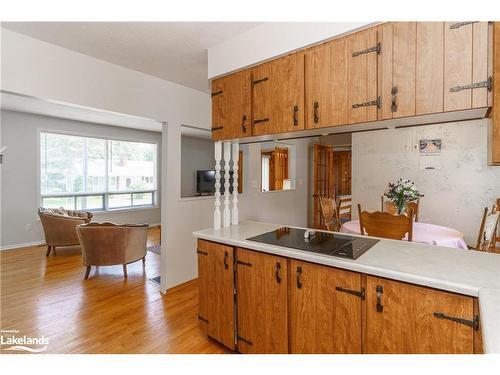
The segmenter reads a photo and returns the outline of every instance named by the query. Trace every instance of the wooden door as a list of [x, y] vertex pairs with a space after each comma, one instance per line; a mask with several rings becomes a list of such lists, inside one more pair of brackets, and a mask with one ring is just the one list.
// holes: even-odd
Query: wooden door
[[474, 320], [473, 305], [474, 298], [470, 297], [376, 277], [367, 276], [366, 287], [366, 320], [365, 353], [405, 353], [409, 354], [420, 353], [443, 353], [472, 354], [474, 350], [473, 346], [475, 329], [469, 326], [449, 319], [454, 318], [464, 319], [471, 322]]
[[351, 195], [351, 151], [333, 151], [333, 164], [329, 167], [332, 169], [334, 190], [334, 196], [336, 197], [340, 195]]
[[242, 353], [266, 353], [270, 354], [277, 353], [288, 353], [288, 310], [287, 306], [288, 284], [288, 272], [287, 259], [285, 258], [243, 249], [237, 247], [237, 281], [236, 285], [237, 292], [238, 350]]
[[444, 93], [443, 89], [444, 69], [444, 32], [445, 26], [444, 22], [416, 22], [416, 29], [416, 106], [415, 111], [417, 115], [443, 112], [443, 99]]
[[333, 148], [330, 146], [315, 144], [313, 151], [313, 201], [312, 224], [312, 228], [326, 229], [320, 210], [319, 200], [318, 196], [323, 196], [331, 198], [335, 198], [334, 179], [331, 166], [333, 165]]
[[304, 353], [340, 353], [344, 354], [361, 353], [362, 323], [361, 304], [363, 293], [361, 285], [361, 275], [357, 273], [319, 265], [301, 261], [291, 260], [290, 311], [290, 351], [295, 354]]
[[250, 119], [251, 111], [251, 75], [249, 69], [214, 80], [212, 84], [212, 136], [213, 140], [232, 139], [251, 135]]
[[378, 66], [379, 94], [381, 100], [381, 104], [378, 119], [387, 119], [412, 116], [415, 115], [415, 74], [416, 52], [416, 22], [396, 22], [381, 25], [378, 29], [378, 39], [382, 47], [379, 56]]
[[380, 99], [377, 94], [377, 56], [383, 47], [377, 43], [377, 28], [371, 28], [346, 37], [347, 78], [348, 96], [348, 106], [347, 110], [349, 123], [356, 123], [377, 120], [377, 111], [380, 106]]
[[204, 332], [227, 347], [234, 350], [235, 346], [234, 329], [235, 331], [234, 310], [234, 268], [233, 247], [202, 240], [198, 240], [198, 250], [199, 300], [199, 316], [200, 326]]
[[304, 53], [295, 53], [255, 67], [252, 72], [252, 135], [264, 135], [304, 129]]
[[450, 111], [491, 106], [491, 91], [487, 88], [490, 83], [491, 72], [490, 41], [491, 26], [486, 22], [447, 22], [445, 26], [444, 71], [444, 111]]

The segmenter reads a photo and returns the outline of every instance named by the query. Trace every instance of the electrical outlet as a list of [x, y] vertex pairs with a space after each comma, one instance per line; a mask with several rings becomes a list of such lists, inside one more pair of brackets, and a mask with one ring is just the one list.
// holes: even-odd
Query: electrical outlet
[[27, 231], [31, 231], [32, 229], [32, 224], [26, 224], [25, 230]]

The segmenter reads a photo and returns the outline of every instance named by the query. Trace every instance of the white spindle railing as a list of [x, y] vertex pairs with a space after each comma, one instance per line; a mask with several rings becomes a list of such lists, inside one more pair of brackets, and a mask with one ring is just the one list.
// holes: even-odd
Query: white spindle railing
[[239, 160], [239, 143], [234, 143], [232, 146], [233, 171], [233, 202], [232, 200], [233, 205], [232, 210], [232, 225], [239, 225], [238, 202], [238, 183], [239, 185], [238, 176], [238, 172], [239, 168], [238, 164]]
[[231, 149], [231, 141], [224, 141], [224, 173], [225, 171], [224, 178], [225, 178], [224, 185], [224, 200], [223, 221], [223, 227], [229, 227], [231, 223], [230, 210], [230, 171]]
[[221, 168], [221, 164], [220, 164], [222, 153], [222, 141], [218, 141], [214, 143], [215, 151], [214, 149], [215, 159], [215, 192], [214, 197], [215, 195], [214, 212], [214, 229], [221, 229], [221, 212], [220, 208], [221, 204], [220, 199], [221, 195], [220, 190], [221, 184], [220, 182], [221, 176], [220, 172]]

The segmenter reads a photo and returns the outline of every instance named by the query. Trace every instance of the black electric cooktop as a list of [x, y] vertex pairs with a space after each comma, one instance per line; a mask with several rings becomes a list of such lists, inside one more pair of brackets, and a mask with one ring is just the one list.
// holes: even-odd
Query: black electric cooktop
[[315, 234], [311, 234], [307, 240], [305, 237], [305, 230], [286, 227], [283, 227], [276, 230], [253, 237], [247, 239], [247, 240], [296, 249], [323, 255], [352, 259], [356, 259], [376, 244], [379, 240], [370, 238], [356, 237], [340, 234], [315, 231]]

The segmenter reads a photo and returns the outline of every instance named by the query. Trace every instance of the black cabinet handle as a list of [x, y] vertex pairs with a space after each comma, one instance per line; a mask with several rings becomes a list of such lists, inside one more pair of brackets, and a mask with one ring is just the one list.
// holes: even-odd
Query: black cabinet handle
[[299, 108], [296, 104], [293, 108], [293, 126], [297, 126], [299, 122], [297, 116]]
[[282, 263], [278, 262], [276, 264], [275, 274], [277, 283], [280, 284], [282, 279], [281, 276], [281, 264]]
[[377, 296], [377, 300], [376, 311], [379, 312], [383, 312], [382, 298], [383, 288], [382, 286], [378, 285], [377, 284], [376, 290]]
[[315, 101], [317, 102], [314, 102], [314, 123], [318, 123], [319, 121], [319, 102]]
[[397, 86], [393, 86], [391, 90], [392, 103], [391, 104], [391, 112], [397, 112], [398, 107], [397, 102], [397, 98], [398, 88]]
[[228, 257], [228, 253], [226, 250], [224, 253], [224, 267], [227, 271], [228, 268], [228, 264], [227, 261]]
[[302, 268], [299, 266], [298, 266], [296, 271], [297, 273], [296, 284], [297, 282], [297, 288], [300, 289], [302, 288], [302, 280], [301, 282]]
[[208, 253], [200, 250], [197, 250], [197, 254], [204, 255], [208, 255]]
[[253, 121], [254, 126], [255, 125], [261, 123], [268, 122], [269, 120], [269, 118], [265, 118], [263, 119], [257, 119]]
[[222, 94], [223, 92], [221, 89], [220, 91], [214, 92], [211, 93], [211, 97], [217, 96]]
[[243, 133], [246, 133], [247, 129], [246, 124], [245, 126], [247, 117], [248, 116], [244, 115], [242, 117], [242, 129]]
[[222, 130], [223, 128], [223, 126], [219, 126], [217, 127], [212, 127], [211, 130], [213, 131]]

